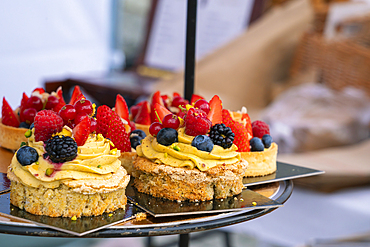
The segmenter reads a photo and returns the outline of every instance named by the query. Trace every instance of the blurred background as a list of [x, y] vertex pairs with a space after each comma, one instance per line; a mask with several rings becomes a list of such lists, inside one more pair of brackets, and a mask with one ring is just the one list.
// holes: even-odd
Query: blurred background
[[[252, 120], [262, 119], [270, 125], [271, 135], [279, 146], [278, 160], [325, 171], [325, 175], [295, 180], [294, 192], [283, 208], [259, 219], [221, 229], [209, 237], [198, 236], [190, 242], [190, 246], [212, 245], [224, 246], [224, 232], [228, 233], [233, 246], [370, 246], [370, 142], [369, 138], [370, 114], [370, 0], [198, 0], [198, 12], [196, 50], [195, 93], [209, 99], [216, 94], [222, 99], [224, 107], [236, 111], [245, 105]], [[185, 42], [186, 0], [33, 0], [0, 1], [0, 97], [5, 97], [14, 109], [19, 106], [23, 92], [30, 94], [35, 87], [43, 87], [50, 92], [62, 86], [66, 99], [74, 86], [79, 85], [87, 96], [98, 104], [113, 106], [116, 93], [122, 94], [130, 106], [149, 97], [158, 89], [162, 94], [183, 93], [184, 87], [183, 77]], [[7, 246], [62, 246], [147, 246], [147, 238], [102, 239], [53, 239], [37, 237], [22, 237], [0, 234], [0, 241]], [[152, 244], [163, 246], [178, 240], [176, 236], [152, 238]]]

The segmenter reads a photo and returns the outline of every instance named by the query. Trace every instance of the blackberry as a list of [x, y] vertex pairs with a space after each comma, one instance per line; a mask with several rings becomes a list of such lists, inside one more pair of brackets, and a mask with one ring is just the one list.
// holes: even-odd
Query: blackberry
[[218, 145], [224, 148], [225, 149], [229, 148], [232, 146], [235, 136], [230, 127], [226, 127], [226, 125], [222, 123], [223, 124], [216, 124], [210, 128], [209, 136], [215, 145]]
[[63, 163], [74, 159], [77, 155], [77, 144], [71, 137], [62, 135], [63, 136], [55, 136], [50, 139], [46, 142], [46, 144], [45, 148], [51, 161], [55, 163]]

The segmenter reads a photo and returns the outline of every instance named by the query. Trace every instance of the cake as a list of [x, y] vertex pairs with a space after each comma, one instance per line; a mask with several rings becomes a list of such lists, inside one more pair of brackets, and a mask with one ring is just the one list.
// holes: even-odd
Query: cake
[[[144, 138], [141, 143], [136, 147], [137, 157], [134, 161], [133, 166], [134, 187], [140, 192], [161, 198], [178, 201], [205, 201], [215, 199], [221, 199], [240, 194], [243, 188], [242, 180], [249, 163], [242, 159], [236, 145], [232, 143], [235, 135], [224, 124], [216, 123], [221, 118], [221, 112], [214, 114], [221, 108], [220, 101], [218, 106], [207, 112], [187, 104], [187, 111], [183, 121], [174, 114], [169, 114], [164, 117], [161, 122], [162, 127], [158, 129], [150, 128], [150, 135]], [[215, 136], [205, 135], [210, 131], [216, 132], [225, 130], [225, 143], [219, 142]]]
[[34, 118], [34, 125], [29, 132], [28, 142], [16, 151], [8, 170], [8, 177], [11, 181], [11, 188], [10, 203], [33, 214], [54, 217], [72, 217], [95, 216], [125, 208], [127, 201], [125, 190], [130, 178], [120, 161], [122, 154], [131, 153], [130, 141], [128, 136], [129, 128], [116, 112], [107, 106], [103, 105], [98, 108], [96, 115], [94, 105], [82, 96], [73, 105], [69, 104], [62, 107], [58, 113], [52, 110], [40, 110]]

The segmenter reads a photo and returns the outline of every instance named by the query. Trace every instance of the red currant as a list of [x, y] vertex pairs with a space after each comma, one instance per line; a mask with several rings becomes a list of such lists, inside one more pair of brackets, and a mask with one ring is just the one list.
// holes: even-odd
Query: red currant
[[189, 101], [179, 96], [175, 96], [177, 97], [174, 97], [171, 105], [175, 107], [179, 107], [180, 106], [184, 108], [186, 107], [186, 104], [189, 104]]
[[169, 114], [165, 116], [164, 117], [162, 121], [162, 126], [165, 128], [169, 128], [176, 129], [180, 126], [180, 122], [179, 117], [174, 114]]
[[63, 106], [59, 112], [60, 117], [66, 122], [70, 120], [71, 120], [75, 119], [76, 115], [76, 111], [73, 105], [67, 104]]
[[75, 107], [77, 113], [86, 113], [87, 115], [91, 115], [93, 111], [92, 102], [86, 99], [82, 99], [78, 101], [74, 104], [74, 108]]
[[84, 118], [89, 118], [88, 114], [84, 112], [79, 112], [81, 113], [77, 113], [75, 119], [74, 117], [74, 122], [76, 125], [80, 123]]
[[95, 118], [91, 117], [90, 120], [90, 132], [92, 132], [96, 131], [97, 127], [97, 120]]
[[35, 111], [39, 111], [43, 109], [43, 103], [41, 99], [39, 97], [35, 96], [31, 96], [28, 100], [26, 104], [26, 108], [33, 108], [37, 110]]
[[56, 96], [50, 95], [47, 100], [45, 107], [45, 109], [52, 109], [57, 105], [59, 104], [59, 100]]
[[208, 114], [210, 110], [210, 106], [208, 102], [204, 99], [200, 99], [196, 101], [194, 105], [194, 107], [202, 110], [207, 114]]
[[155, 137], [158, 133], [163, 127], [164, 126], [160, 123], [158, 122], [154, 122], [150, 125], [149, 130], [150, 134]]
[[22, 117], [26, 123], [31, 124], [34, 122], [34, 118], [37, 113], [36, 109], [32, 108], [28, 108], [24, 110], [22, 114]]

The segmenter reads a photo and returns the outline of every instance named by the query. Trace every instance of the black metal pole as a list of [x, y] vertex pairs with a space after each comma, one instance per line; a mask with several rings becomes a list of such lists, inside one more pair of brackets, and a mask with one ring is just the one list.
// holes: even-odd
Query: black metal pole
[[179, 247], [188, 247], [189, 245], [189, 237], [190, 239], [189, 233], [185, 233], [187, 234], [180, 234], [179, 241]]
[[194, 84], [195, 62], [195, 52], [196, 30], [196, 26], [197, 4], [197, 0], [188, 0], [187, 5], [187, 16], [186, 39], [186, 43], [185, 66], [185, 72], [184, 81], [185, 81], [184, 94], [184, 98], [190, 101], [194, 90]]

